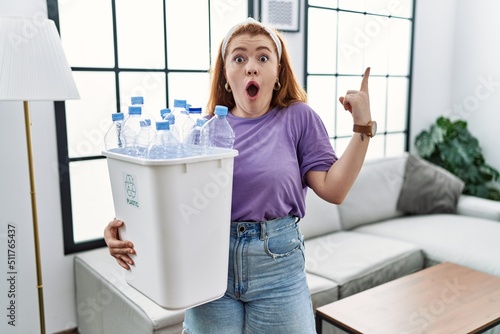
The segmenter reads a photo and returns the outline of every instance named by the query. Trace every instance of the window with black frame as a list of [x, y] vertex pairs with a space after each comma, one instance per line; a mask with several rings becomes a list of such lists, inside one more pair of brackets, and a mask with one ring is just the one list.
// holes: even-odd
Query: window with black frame
[[80, 100], [55, 103], [64, 240], [66, 254], [104, 246], [102, 235], [104, 227], [114, 216], [112, 197], [106, 161], [102, 153], [104, 146], [104, 135], [111, 122], [111, 113], [127, 112], [131, 96], [143, 96], [145, 111], [158, 120], [160, 109], [173, 106], [173, 99], [184, 99], [193, 106], [205, 107], [208, 98], [211, 60], [227, 30], [253, 13], [253, 1], [225, 1], [195, 0], [187, 1], [165, 0], [147, 1], [103, 0], [67, 1], [47, 0], [49, 18], [55, 21], [60, 32], [62, 43], [81, 96]]
[[378, 124], [377, 135], [371, 140], [366, 159], [397, 155], [408, 150], [408, 140], [413, 24], [414, 0], [336, 0], [308, 0], [306, 12], [306, 50], [305, 61], [306, 84], [310, 105], [321, 115], [336, 150], [340, 155], [347, 145], [352, 135], [352, 118], [342, 107], [338, 101], [338, 97], [344, 95], [348, 89], [356, 89], [359, 85], [366, 66], [371, 68], [369, 86], [372, 117]]

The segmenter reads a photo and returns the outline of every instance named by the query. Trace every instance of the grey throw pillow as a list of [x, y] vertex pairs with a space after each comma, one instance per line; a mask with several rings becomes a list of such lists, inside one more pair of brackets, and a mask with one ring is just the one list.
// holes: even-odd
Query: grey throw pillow
[[397, 205], [397, 209], [403, 212], [411, 214], [450, 213], [455, 213], [458, 199], [463, 190], [465, 183], [459, 178], [450, 172], [439, 166], [433, 164], [415, 155], [410, 154], [406, 162], [404, 179]]

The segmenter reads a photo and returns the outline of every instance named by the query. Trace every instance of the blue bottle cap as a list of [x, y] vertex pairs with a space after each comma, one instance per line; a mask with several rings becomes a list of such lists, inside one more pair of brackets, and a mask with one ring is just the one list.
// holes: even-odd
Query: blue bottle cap
[[166, 109], [161, 109], [160, 112], [161, 117], [164, 117], [165, 114], [170, 113], [171, 113], [171, 109], [169, 108], [164, 108]]
[[112, 116], [112, 121], [116, 121], [123, 120], [124, 118], [124, 114], [122, 113], [113, 113]]
[[189, 113], [200, 114], [202, 113], [202, 108], [200, 107], [190, 107], [189, 109]]
[[129, 106], [129, 115], [141, 115], [142, 113], [142, 108], [141, 106], [133, 105], [134, 106]]
[[186, 100], [179, 100], [175, 99], [174, 102], [174, 108], [186, 108], [187, 103]]
[[215, 108], [215, 114], [217, 115], [224, 116], [228, 114], [228, 108], [225, 106], [220, 105], [216, 105]]
[[168, 130], [170, 129], [170, 125], [168, 121], [157, 121], [156, 124], [156, 130]]
[[144, 98], [141, 96], [135, 96], [131, 97], [131, 104], [134, 105], [143, 105], [144, 103]]

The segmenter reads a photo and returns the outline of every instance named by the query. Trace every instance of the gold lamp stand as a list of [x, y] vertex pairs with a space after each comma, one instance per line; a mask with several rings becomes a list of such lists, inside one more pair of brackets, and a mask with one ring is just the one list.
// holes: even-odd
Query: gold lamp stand
[[28, 160], [30, 184], [30, 188], [32, 212], [33, 229], [34, 235], [35, 256], [37, 280], [38, 300], [39, 306], [40, 328], [41, 334], [45, 334], [45, 323], [44, 306], [43, 293], [42, 270], [40, 251], [37, 209], [35, 185], [34, 169], [32, 145], [31, 126], [31, 121], [29, 105], [29, 101], [23, 101], [27, 147]]

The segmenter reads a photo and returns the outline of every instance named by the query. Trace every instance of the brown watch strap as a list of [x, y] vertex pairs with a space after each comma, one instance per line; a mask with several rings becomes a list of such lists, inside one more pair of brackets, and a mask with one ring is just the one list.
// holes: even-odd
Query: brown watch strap
[[365, 134], [370, 137], [374, 137], [376, 130], [376, 122], [372, 121], [371, 121], [366, 125], [362, 125], [354, 124], [353, 127], [353, 132], [358, 133], [360, 133], [360, 137], [363, 142], [364, 140], [364, 136]]
[[353, 132], [360, 133], [362, 133], [371, 135], [372, 131], [372, 125], [362, 125], [354, 124], [353, 127]]

